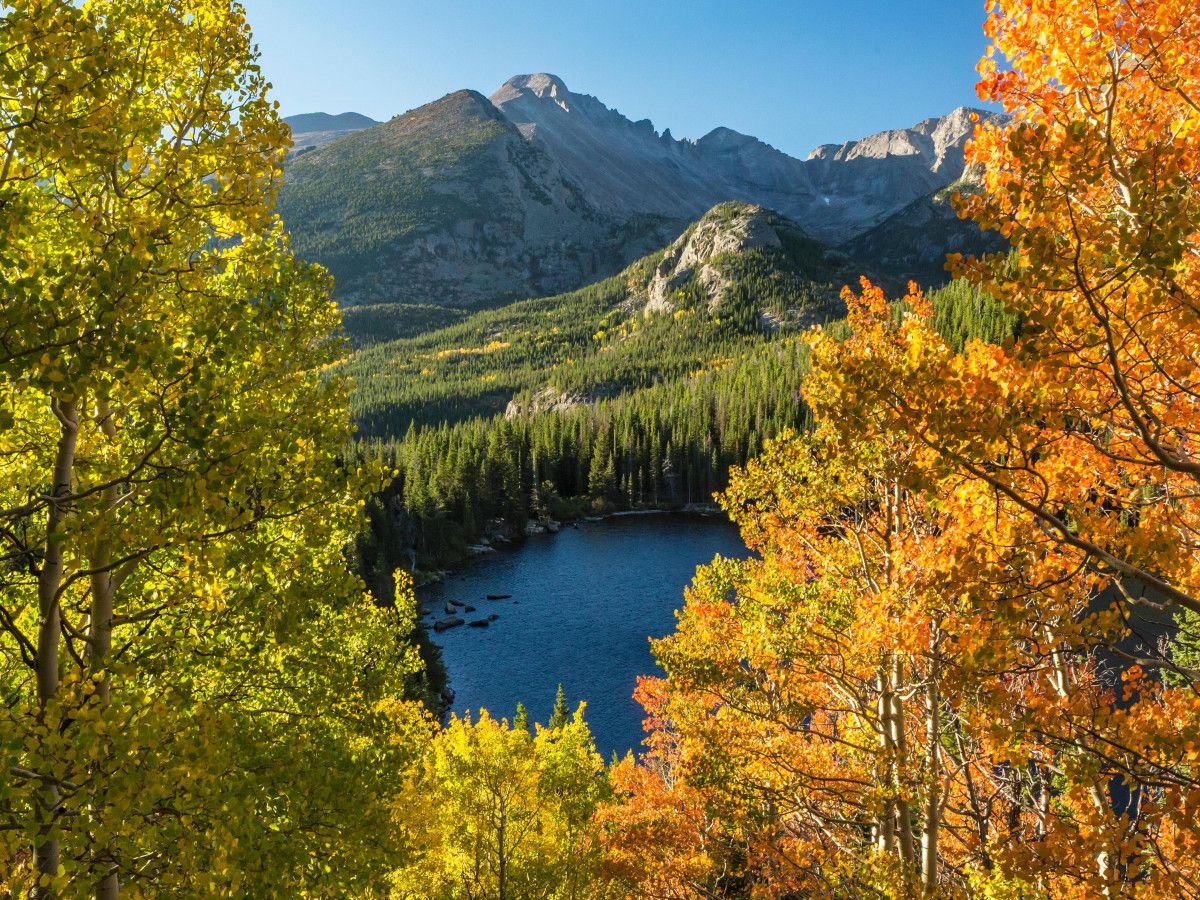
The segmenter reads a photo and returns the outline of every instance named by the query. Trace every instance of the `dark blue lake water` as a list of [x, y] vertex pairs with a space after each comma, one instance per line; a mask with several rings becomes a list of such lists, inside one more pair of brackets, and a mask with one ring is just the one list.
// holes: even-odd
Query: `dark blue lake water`
[[[532, 720], [544, 722], [549, 718], [557, 685], [562, 682], [572, 711], [580, 699], [587, 701], [586, 716], [602, 756], [640, 749], [643, 711], [631, 698], [639, 674], [660, 674], [649, 651], [648, 637], [668, 635], [675, 627], [674, 611], [683, 605], [683, 591], [698, 567], [717, 556], [743, 558], [747, 552], [735, 528], [722, 518], [660, 515], [618, 517], [563, 529], [558, 535], [533, 536], [521, 547], [477, 557], [445, 581], [420, 592], [428, 621], [442, 617], [446, 599], [461, 599], [477, 609], [462, 616], [469, 620], [495, 613], [500, 617], [485, 630], [463, 626], [432, 635], [443, 651], [458, 714], [485, 708], [495, 717], [512, 717], [518, 700], [526, 705]], [[511, 600], [487, 601], [486, 594], [512, 594]]]

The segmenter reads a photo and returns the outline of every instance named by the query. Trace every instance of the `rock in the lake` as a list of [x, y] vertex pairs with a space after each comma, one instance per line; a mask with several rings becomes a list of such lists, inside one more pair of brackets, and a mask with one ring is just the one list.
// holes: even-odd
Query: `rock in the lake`
[[463, 625], [465, 620], [459, 617], [456, 616], [436, 621], [433, 625], [435, 632], [441, 632], [451, 628]]
[[484, 628], [488, 627], [490, 623], [488, 619], [482, 619], [478, 620], [470, 621], [469, 626], [475, 628]]
[[492, 600], [502, 600], [509, 599], [513, 596], [510, 594], [498, 594], [487, 594], [485, 599]]
[[495, 621], [499, 618], [498, 614], [491, 614], [487, 617], [488, 621]]
[[463, 612], [472, 612], [476, 611], [476, 607], [469, 605], [463, 607]]

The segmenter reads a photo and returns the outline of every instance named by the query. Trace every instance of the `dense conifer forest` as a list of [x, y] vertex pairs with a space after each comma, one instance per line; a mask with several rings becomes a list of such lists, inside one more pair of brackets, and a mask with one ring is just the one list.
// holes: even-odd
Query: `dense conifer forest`
[[[408, 380], [400, 389], [400, 409], [435, 410], [447, 401], [454, 413], [429, 425], [423, 416], [398, 419], [406, 427], [402, 438], [360, 440], [354, 449], [360, 459], [378, 460], [397, 473], [396, 480], [370, 501], [371, 532], [359, 547], [367, 566], [440, 566], [461, 558], [469, 546], [486, 537], [519, 538], [530, 519], [561, 521], [623, 509], [711, 507], [714, 493], [726, 489], [730, 470], [759, 455], [766, 442], [786, 429], [808, 428], [812, 420], [800, 393], [809, 358], [804, 336], [789, 332], [762, 334], [752, 319], [723, 330], [703, 331], [704, 338], [694, 341], [679, 317], [665, 314], [633, 334], [632, 347], [618, 347], [628, 360], [603, 369], [589, 367], [586, 362], [608, 350], [593, 351], [581, 364], [552, 365], [558, 357], [551, 350], [539, 368], [528, 362], [515, 370], [513, 385], [526, 385], [518, 414], [467, 415], [491, 395], [446, 397], [453, 384], [495, 383], [512, 370], [505, 356], [471, 355], [456, 358], [462, 382], [450, 376]], [[932, 294], [939, 332], [960, 349], [970, 337], [997, 343], [1016, 334], [1017, 319], [964, 282], [956, 282]], [[436, 347], [488, 336], [498, 321], [520, 334], [522, 348], [540, 344], [527, 310], [543, 308], [542, 301], [531, 301], [518, 310], [478, 315], [462, 325], [417, 339], [429, 355], [438, 356]], [[554, 411], [530, 412], [538, 384], [551, 377], [585, 394], [588, 374], [613, 387], [614, 395]], [[596, 303], [593, 320], [577, 326], [579, 340], [608, 314], [616, 280], [576, 295]], [[831, 335], [845, 332], [845, 320], [832, 320], [825, 328]], [[647, 355], [646, 330], [663, 338], [651, 345], [660, 355]], [[571, 310], [580, 319], [582, 302]]]

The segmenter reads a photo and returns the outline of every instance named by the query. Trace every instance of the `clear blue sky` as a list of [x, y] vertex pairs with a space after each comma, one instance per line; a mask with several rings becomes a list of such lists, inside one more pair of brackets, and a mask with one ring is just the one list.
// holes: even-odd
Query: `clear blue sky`
[[676, 138], [699, 137], [720, 124], [755, 136], [800, 157], [819, 144], [853, 139], [888, 127], [902, 127], [963, 105], [976, 105], [974, 66], [985, 48], [983, 0], [769, 0], [734, 2], [711, 0], [556, 0], [430, 0], [243, 0], [283, 113], [357, 111], [382, 120], [463, 87], [489, 94], [511, 75], [545, 71], [561, 76], [572, 91], [591, 94], [633, 119], [650, 118], [658, 130], [669, 127]]

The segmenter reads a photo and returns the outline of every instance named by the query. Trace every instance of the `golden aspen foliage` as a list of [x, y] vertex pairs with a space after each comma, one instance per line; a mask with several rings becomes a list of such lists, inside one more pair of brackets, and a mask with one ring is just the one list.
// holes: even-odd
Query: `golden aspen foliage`
[[270, 99], [241, 6], [218, 0], [95, 0], [83, 4], [39, 0], [0, 5], [0, 665], [0, 875], [14, 896], [295, 896], [366, 893], [394, 863], [388, 825], [396, 770], [422, 744], [427, 727], [418, 708], [402, 699], [404, 679], [419, 663], [405, 640], [413, 625], [411, 592], [402, 588], [396, 610], [377, 609], [347, 568], [345, 552], [378, 472], [347, 469], [338, 456], [350, 432], [346, 383], [320, 373], [345, 353], [327, 274], [292, 257], [272, 207], [288, 136]]
[[469, 900], [473, 898], [571, 900], [594, 900], [618, 896], [600, 873], [601, 851], [593, 813], [607, 790], [603, 766], [583, 717], [583, 705], [554, 726], [535, 725], [535, 734], [481, 711], [478, 721], [454, 717], [438, 735], [410, 779], [407, 791], [396, 811], [398, 832], [406, 837], [412, 862], [394, 873], [392, 897], [402, 900]]
[[[814, 434], [778, 441], [734, 480], [722, 501], [762, 559], [717, 562], [698, 573], [675, 633], [654, 648], [667, 675], [640, 688], [652, 726], [650, 758], [620, 771], [618, 803], [606, 809], [613, 859], [624, 866], [648, 832], [662, 839], [635, 880], [637, 896], [1126, 897], [1199, 897], [1200, 713], [1193, 645], [1200, 593], [1197, 345], [1200, 331], [1200, 8], [1182, 0], [1134, 0], [1116, 4], [998, 0], [988, 6], [992, 48], [981, 66], [981, 97], [1004, 104], [1009, 121], [979, 129], [967, 154], [984, 172], [985, 190], [959, 202], [961, 211], [1008, 238], [1014, 254], [952, 264], [1019, 319], [1019, 335], [999, 346], [970, 340], [959, 353], [935, 330], [933, 311], [915, 286], [893, 303], [870, 283], [847, 293], [848, 330], [812, 334], [812, 369], [803, 391], [819, 425]], [[651, 803], [672, 806], [671, 829], [646, 809]]]

